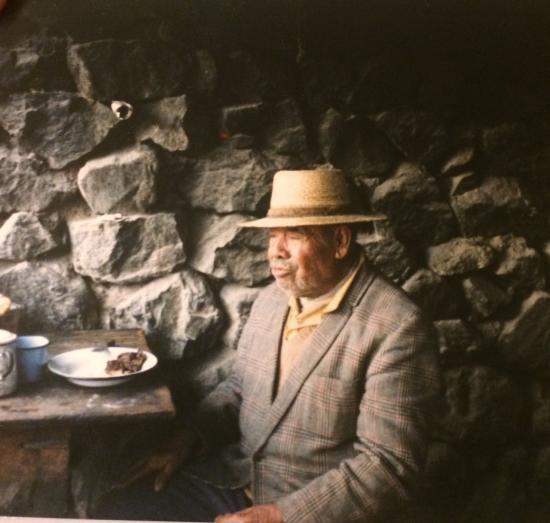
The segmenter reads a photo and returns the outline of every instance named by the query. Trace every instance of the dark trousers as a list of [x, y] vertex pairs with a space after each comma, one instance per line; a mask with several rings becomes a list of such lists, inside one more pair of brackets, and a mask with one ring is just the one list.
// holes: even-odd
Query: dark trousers
[[204, 522], [212, 522], [217, 515], [235, 512], [251, 506], [251, 502], [242, 489], [221, 489], [180, 472], [175, 475], [161, 492], [155, 494], [152, 484], [152, 477], [137, 483], [125, 489], [110, 494], [103, 499], [91, 516], [97, 519], [115, 519]]

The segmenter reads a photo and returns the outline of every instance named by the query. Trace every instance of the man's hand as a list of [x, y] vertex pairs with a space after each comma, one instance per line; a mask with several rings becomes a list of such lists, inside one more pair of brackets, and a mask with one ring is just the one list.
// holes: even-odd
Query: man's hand
[[131, 468], [126, 479], [122, 482], [114, 486], [115, 489], [122, 489], [147, 476], [151, 475], [155, 475], [153, 486], [155, 492], [161, 491], [166, 485], [175, 472], [183, 463], [189, 459], [194, 448], [198, 440], [196, 434], [189, 430], [184, 429], [175, 433], [168, 443], [163, 448], [158, 450], [137, 463]]
[[283, 515], [277, 506], [273, 504], [265, 504], [263, 505], [257, 505], [232, 514], [227, 514], [219, 516], [215, 519], [215, 523], [284, 523]]

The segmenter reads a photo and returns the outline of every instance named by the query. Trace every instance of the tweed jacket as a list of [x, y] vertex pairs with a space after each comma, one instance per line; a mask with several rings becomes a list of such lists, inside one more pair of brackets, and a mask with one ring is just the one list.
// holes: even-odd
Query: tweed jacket
[[195, 420], [196, 426], [212, 447], [222, 450], [194, 468], [194, 473], [225, 486], [251, 485], [255, 503], [276, 503], [283, 513], [286, 523], [375, 521], [411, 496], [420, 478], [435, 399], [439, 395], [440, 381], [433, 328], [423, 319], [421, 312], [402, 291], [367, 265], [361, 268], [339, 308], [325, 317], [314, 332], [285, 382], [274, 397], [279, 348], [288, 306], [288, 297], [274, 284], [263, 290], [255, 302], [240, 339], [237, 358], [232, 374], [200, 403]]

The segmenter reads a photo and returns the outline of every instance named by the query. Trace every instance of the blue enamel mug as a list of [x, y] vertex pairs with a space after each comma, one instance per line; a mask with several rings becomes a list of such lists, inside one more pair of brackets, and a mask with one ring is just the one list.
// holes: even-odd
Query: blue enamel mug
[[46, 364], [48, 360], [48, 353], [47, 348], [50, 342], [45, 336], [28, 335], [30, 336], [18, 336], [16, 340], [16, 344], [17, 366], [20, 379], [22, 383], [33, 383], [41, 379]]

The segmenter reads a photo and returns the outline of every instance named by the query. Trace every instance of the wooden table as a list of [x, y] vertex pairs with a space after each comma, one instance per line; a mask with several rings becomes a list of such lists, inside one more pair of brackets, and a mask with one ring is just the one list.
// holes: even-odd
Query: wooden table
[[[98, 426], [118, 426], [130, 423], [166, 420], [174, 417], [175, 411], [169, 391], [154, 368], [148, 373], [138, 376], [126, 383], [110, 388], [91, 388], [75, 386], [63, 378], [48, 372], [39, 383], [19, 386], [14, 394], [0, 399], [0, 515], [12, 515], [62, 516], [68, 514], [69, 464], [71, 456], [71, 436], [75, 429], [90, 431]], [[50, 356], [74, 349], [103, 345], [112, 340], [118, 345], [148, 349], [142, 330], [128, 330], [111, 330], [81, 331], [66, 333], [44, 333], [51, 341], [49, 348]]]

